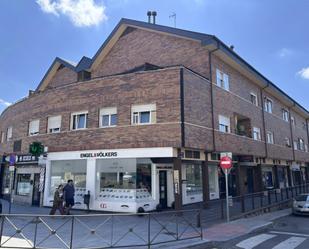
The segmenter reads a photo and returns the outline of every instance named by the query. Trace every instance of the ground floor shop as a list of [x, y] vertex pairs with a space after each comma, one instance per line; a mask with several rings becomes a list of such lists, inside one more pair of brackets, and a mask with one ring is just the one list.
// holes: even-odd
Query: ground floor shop
[[[64, 184], [71, 179], [74, 181], [75, 189], [75, 208], [83, 209], [86, 208], [83, 199], [86, 193], [90, 192], [90, 209], [95, 210], [123, 212], [130, 212], [147, 211], [174, 207], [175, 199], [175, 195], [181, 195], [182, 205], [203, 201], [203, 195], [202, 164], [197, 157], [193, 160], [186, 158], [183, 160], [179, 159], [179, 152], [173, 148], [139, 148], [137, 149], [101, 150], [93, 151], [80, 151], [49, 153], [47, 158], [44, 200], [44, 206], [51, 206], [53, 202], [53, 194], [55, 190], [60, 184]], [[182, 162], [179, 169], [175, 170], [175, 160]]]

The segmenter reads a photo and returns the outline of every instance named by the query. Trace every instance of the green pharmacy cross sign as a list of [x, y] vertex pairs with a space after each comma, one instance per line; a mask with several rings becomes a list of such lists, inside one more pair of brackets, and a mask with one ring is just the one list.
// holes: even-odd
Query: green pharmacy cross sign
[[41, 142], [32, 142], [34, 143], [30, 144], [29, 151], [29, 153], [35, 156], [39, 156], [44, 153], [44, 147]]

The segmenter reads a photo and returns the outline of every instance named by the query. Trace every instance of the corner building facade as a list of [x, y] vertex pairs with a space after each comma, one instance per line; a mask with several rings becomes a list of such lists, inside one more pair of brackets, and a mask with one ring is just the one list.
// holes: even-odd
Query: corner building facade
[[[46, 166], [35, 165], [31, 168], [42, 167], [44, 174], [41, 191], [43, 206], [51, 206], [54, 188], [70, 179], [74, 180], [76, 189], [75, 208], [85, 208], [82, 197], [90, 190], [90, 208], [96, 210], [127, 212], [148, 211], [158, 208], [174, 207], [178, 209], [185, 205], [221, 198], [225, 190], [222, 171], [218, 167], [221, 152], [232, 152], [234, 166], [230, 175], [230, 193], [237, 195], [302, 184], [308, 181], [308, 122], [309, 114], [306, 110], [258, 72], [216, 37], [209, 35], [126, 19], [122, 19], [92, 59], [85, 57], [75, 66], [57, 57], [35, 91], [31, 91], [28, 97], [10, 106], [1, 114], [0, 121], [1, 140], [0, 153], [4, 158], [10, 155], [27, 156], [31, 142], [41, 142], [46, 148]], [[16, 164], [12, 189], [15, 201], [31, 203], [35, 189], [33, 180], [26, 168]], [[1, 169], [2, 195], [7, 194], [7, 173], [8, 163], [4, 159]]]

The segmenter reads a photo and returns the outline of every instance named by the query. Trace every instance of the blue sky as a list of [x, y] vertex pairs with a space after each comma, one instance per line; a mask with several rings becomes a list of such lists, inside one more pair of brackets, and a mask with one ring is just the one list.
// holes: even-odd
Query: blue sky
[[233, 44], [237, 53], [245, 59], [259, 71], [309, 110], [309, 34], [308, 30], [309, 18], [309, 0], [232, 0], [96, 0], [0, 0], [1, 13], [0, 18], [0, 112], [8, 105], [27, 95], [29, 89], [35, 89], [56, 56], [72, 61], [77, 62], [83, 55], [92, 57], [121, 18], [123, 17], [147, 21], [146, 10], [154, 10], [158, 11], [157, 24], [173, 26], [173, 20], [169, 17], [172, 13], [176, 13], [177, 19], [177, 27], [205, 33], [213, 34], [229, 45]]

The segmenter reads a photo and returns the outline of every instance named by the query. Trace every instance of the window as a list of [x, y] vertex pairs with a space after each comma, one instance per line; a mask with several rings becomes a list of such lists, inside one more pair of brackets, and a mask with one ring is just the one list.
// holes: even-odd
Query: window
[[254, 127], [253, 128], [253, 139], [256, 140], [261, 140], [261, 135], [260, 128]]
[[298, 142], [296, 141], [293, 142], [294, 150], [298, 150]]
[[303, 139], [301, 138], [298, 139], [299, 143], [299, 149], [303, 151], [305, 150], [305, 144]]
[[38, 120], [33, 120], [29, 122], [29, 136], [31, 136], [38, 135], [39, 133], [39, 125], [40, 121]]
[[3, 132], [1, 132], [1, 143], [4, 143], [5, 139], [5, 133]]
[[267, 143], [272, 144], [274, 144], [274, 137], [273, 132], [268, 131], [266, 135], [267, 141]]
[[296, 124], [295, 120], [293, 116], [291, 116], [291, 123], [294, 127]]
[[85, 129], [87, 128], [87, 124], [88, 112], [81, 112], [79, 113], [73, 113], [71, 116], [71, 130], [76, 130]]
[[87, 164], [87, 160], [81, 159], [83, 160], [61, 160], [51, 161], [50, 172], [50, 184], [49, 195], [51, 196], [53, 195], [56, 188], [61, 184], [66, 184], [68, 180], [72, 179], [74, 183], [75, 189], [75, 195], [84, 194], [86, 190], [86, 178]]
[[7, 132], [7, 141], [13, 140], [12, 139], [12, 127], [8, 127]]
[[287, 147], [291, 147], [290, 140], [288, 137], [285, 137], [285, 144]]
[[289, 114], [287, 110], [283, 109], [282, 110], [282, 119], [287, 122], [289, 121]]
[[269, 113], [272, 113], [273, 102], [268, 98], [265, 98], [264, 105], [265, 111]]
[[216, 72], [217, 80], [217, 86], [218, 86], [228, 91], [229, 91], [229, 76], [226, 74], [225, 74], [219, 70], [217, 68]]
[[185, 165], [186, 169], [186, 195], [189, 196], [195, 195], [198, 194], [202, 194], [202, 178], [201, 165], [197, 164], [187, 164]]
[[30, 195], [31, 191], [31, 174], [18, 174], [17, 177], [17, 185], [16, 194], [19, 195], [26, 196]]
[[61, 128], [61, 117], [60, 115], [58, 116], [48, 117], [48, 133], [59, 133]]
[[219, 115], [219, 131], [229, 133], [230, 131], [230, 118], [222, 115]]
[[308, 152], [308, 146], [309, 145], [305, 144], [305, 152]]
[[147, 124], [156, 123], [156, 104], [150, 104], [148, 105], [133, 105], [132, 108], [132, 124]]
[[117, 108], [115, 107], [111, 108], [102, 108], [100, 111], [100, 127], [107, 127], [116, 126], [117, 124]]
[[303, 121], [302, 126], [303, 130], [306, 130], [306, 123], [304, 122]]
[[258, 106], [258, 102], [257, 95], [256, 94], [251, 92], [250, 95], [250, 99], [251, 103], [257, 106]]

